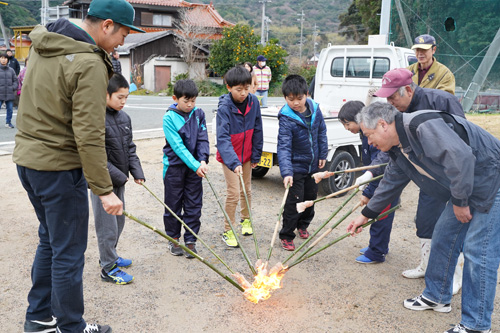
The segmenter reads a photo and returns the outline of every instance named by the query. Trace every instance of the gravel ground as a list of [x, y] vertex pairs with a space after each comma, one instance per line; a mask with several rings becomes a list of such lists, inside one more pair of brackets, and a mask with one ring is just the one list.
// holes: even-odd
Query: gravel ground
[[[134, 259], [134, 265], [125, 271], [136, 276], [133, 284], [122, 286], [102, 282], [99, 275], [97, 242], [91, 216], [89, 239], [84, 276], [84, 291], [86, 302], [85, 320], [111, 325], [114, 332], [313, 332], [442, 332], [460, 320], [461, 295], [454, 296], [451, 313], [445, 314], [430, 311], [416, 312], [407, 310], [401, 305], [404, 299], [418, 295], [425, 288], [423, 279], [413, 280], [402, 278], [401, 271], [417, 266], [419, 258], [419, 242], [415, 235], [414, 218], [418, 189], [410, 184], [401, 197], [403, 206], [396, 214], [389, 254], [385, 263], [374, 265], [359, 265], [353, 260], [368, 242], [368, 232], [342, 241], [290, 270], [283, 279], [283, 288], [275, 291], [269, 299], [256, 305], [244, 299], [239, 291], [199, 261], [170, 256], [165, 239], [129, 219], [118, 247], [121, 256]], [[27, 303], [26, 299], [30, 286], [30, 270], [36, 247], [38, 223], [33, 210], [19, 181], [10, 156], [1, 156], [0, 202], [2, 210], [0, 241], [0, 287], [0, 326], [4, 332], [21, 332]], [[284, 191], [278, 168], [274, 167], [264, 178], [253, 181], [253, 217], [261, 254], [266, 256]], [[207, 183], [205, 182], [201, 237], [235, 270], [249, 277], [250, 272], [240, 250], [227, 248], [220, 238], [223, 227], [222, 214]], [[130, 181], [126, 190], [126, 211], [162, 230], [163, 207], [144, 189]], [[161, 153], [163, 139], [136, 140], [149, 187], [161, 197], [163, 195]], [[316, 205], [316, 216], [309, 231], [314, 231], [346, 197], [322, 201]], [[225, 188], [221, 166], [212, 155], [210, 165], [210, 178], [223, 201]], [[253, 237], [244, 237], [242, 242], [252, 261], [256, 259]], [[228, 272], [207, 250], [199, 245], [199, 253], [223, 272]], [[271, 264], [285, 259], [289, 254], [275, 244]], [[500, 315], [496, 311], [493, 316], [493, 331], [500, 329]], [[332, 233], [329, 239], [344, 234], [347, 221]], [[354, 198], [348, 207], [356, 203]], [[496, 310], [500, 305], [497, 297]]]

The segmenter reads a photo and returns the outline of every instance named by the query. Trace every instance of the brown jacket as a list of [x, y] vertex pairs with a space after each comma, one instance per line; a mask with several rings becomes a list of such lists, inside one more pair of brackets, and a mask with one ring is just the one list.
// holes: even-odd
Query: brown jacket
[[[455, 95], [455, 78], [452, 72], [444, 65], [438, 62], [434, 56], [433, 58], [433, 62], [430, 68], [422, 80], [419, 86], [423, 88], [440, 89], [448, 92]], [[409, 66], [408, 68], [413, 74], [413, 82], [418, 85], [418, 62]]]
[[82, 42], [58, 33], [50, 32], [43, 26], [37, 26], [30, 35], [32, 42], [30, 53], [30, 65], [27, 70], [23, 86], [16, 124], [18, 129], [13, 157], [13, 161], [17, 164], [31, 169], [45, 171], [62, 171], [83, 168], [84, 175], [93, 193], [97, 195], [110, 194], [113, 188], [107, 166], [107, 158], [105, 148], [105, 126], [106, 92], [109, 75], [112, 71], [112, 66], [108, 55], [104, 50], [93, 44]]

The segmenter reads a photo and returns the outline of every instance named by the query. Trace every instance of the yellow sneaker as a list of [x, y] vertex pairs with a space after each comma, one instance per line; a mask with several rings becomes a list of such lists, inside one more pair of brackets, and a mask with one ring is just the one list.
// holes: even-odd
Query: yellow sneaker
[[244, 236], [248, 236], [253, 234], [253, 230], [252, 227], [251, 222], [249, 219], [245, 219], [240, 223], [242, 228], [242, 233]]
[[238, 247], [238, 243], [234, 234], [232, 230], [230, 230], [225, 232], [224, 232], [222, 237], [224, 241], [228, 247]]

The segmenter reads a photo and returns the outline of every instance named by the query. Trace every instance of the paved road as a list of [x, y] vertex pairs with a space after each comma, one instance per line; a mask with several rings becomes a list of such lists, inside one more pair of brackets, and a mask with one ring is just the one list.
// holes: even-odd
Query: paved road
[[[173, 102], [171, 97], [148, 96], [130, 96], [124, 109], [131, 117], [134, 131], [134, 138], [137, 139], [163, 136], [162, 125], [162, 118], [165, 111]], [[4, 127], [6, 114], [6, 108], [1, 108], [0, 113], [0, 155], [5, 154], [10, 154], [14, 146], [14, 137], [17, 130]], [[213, 117], [213, 110], [217, 108], [218, 101], [218, 97], [197, 97], [197, 106], [203, 109], [206, 112], [207, 126], [211, 132], [211, 124]], [[283, 98], [269, 98], [268, 105], [282, 105], [284, 102]], [[18, 110], [14, 110], [13, 123], [15, 125]]]

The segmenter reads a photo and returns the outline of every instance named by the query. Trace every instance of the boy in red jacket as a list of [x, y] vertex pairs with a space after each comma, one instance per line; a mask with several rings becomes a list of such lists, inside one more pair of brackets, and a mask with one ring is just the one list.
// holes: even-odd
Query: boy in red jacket
[[260, 107], [257, 97], [249, 92], [252, 81], [251, 74], [242, 66], [238, 66], [229, 70], [224, 77], [229, 93], [220, 97], [216, 119], [217, 125], [217, 161], [221, 162], [227, 187], [225, 209], [231, 221], [225, 220], [223, 239], [229, 247], [239, 247], [229, 223], [235, 224], [235, 215], [237, 204], [240, 200], [241, 212], [240, 217], [241, 219], [242, 235], [252, 235], [253, 231], [249, 217], [249, 212], [240, 183], [239, 175], [242, 174], [249, 203], [251, 207], [251, 169], [258, 165], [262, 151], [263, 143], [262, 123]]

